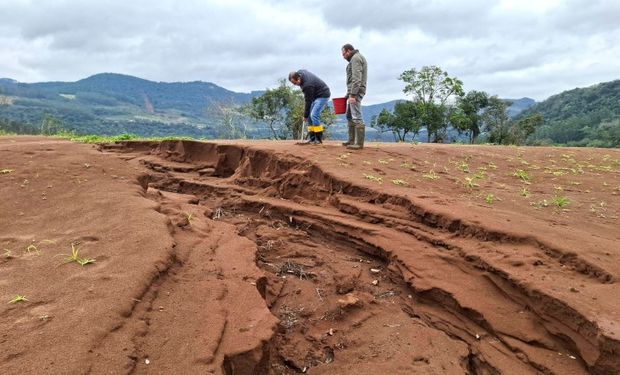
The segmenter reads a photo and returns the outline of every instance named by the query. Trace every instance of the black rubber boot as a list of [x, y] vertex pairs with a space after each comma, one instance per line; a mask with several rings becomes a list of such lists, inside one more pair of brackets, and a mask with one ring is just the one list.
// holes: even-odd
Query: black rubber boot
[[314, 133], [316, 134], [316, 139], [315, 143], [320, 144], [324, 143], [323, 142], [322, 140], [323, 134], [323, 132], [318, 132]]

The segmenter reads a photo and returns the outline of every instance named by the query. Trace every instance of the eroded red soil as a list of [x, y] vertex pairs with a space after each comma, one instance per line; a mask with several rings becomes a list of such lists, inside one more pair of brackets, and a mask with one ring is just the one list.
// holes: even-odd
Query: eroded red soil
[[[410, 374], [617, 374], [620, 369], [620, 306], [617, 283], [620, 272], [620, 150], [375, 144], [359, 152], [349, 152], [335, 143], [322, 146], [297, 146], [287, 142], [130, 142], [96, 147], [45, 138], [3, 136], [0, 140], [0, 303], [0, 372], [5, 373], [110, 373], [341, 374], [364, 373]], [[94, 259], [91, 264], [66, 263], [73, 243], [80, 259]], [[25, 295], [26, 301], [7, 303], [18, 295]]]

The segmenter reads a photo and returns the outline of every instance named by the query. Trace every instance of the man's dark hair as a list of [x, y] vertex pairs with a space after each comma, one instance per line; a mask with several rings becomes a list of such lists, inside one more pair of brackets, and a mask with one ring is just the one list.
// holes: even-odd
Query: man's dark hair
[[342, 50], [343, 49], [347, 51], [353, 51], [355, 49], [352, 44], [347, 43], [342, 46]]
[[301, 78], [301, 74], [297, 71], [296, 71], [288, 73], [290, 74], [288, 78], [290, 82], [292, 79], [297, 80], [299, 80]]

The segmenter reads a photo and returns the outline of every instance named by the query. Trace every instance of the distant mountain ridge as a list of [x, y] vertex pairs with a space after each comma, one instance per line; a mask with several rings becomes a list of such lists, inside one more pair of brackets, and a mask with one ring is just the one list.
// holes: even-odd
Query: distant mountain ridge
[[77, 132], [109, 135], [125, 132], [131, 132], [144, 136], [184, 135], [198, 137], [218, 137], [217, 116], [208, 112], [211, 105], [219, 103], [226, 106], [244, 104], [263, 92], [240, 93], [229, 90], [212, 83], [199, 81], [187, 82], [155, 82], [132, 76], [113, 73], [100, 73], [75, 82], [57, 82], [21, 83], [9, 78], [0, 79], [0, 104], [0, 117], [36, 126], [40, 124], [45, 113], [61, 120], [64, 127]]

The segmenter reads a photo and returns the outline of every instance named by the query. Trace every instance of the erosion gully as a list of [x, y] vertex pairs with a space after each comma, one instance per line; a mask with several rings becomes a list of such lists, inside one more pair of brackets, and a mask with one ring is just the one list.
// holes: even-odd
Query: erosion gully
[[[146, 170], [140, 181], [151, 199], [163, 201], [181, 197], [201, 211], [204, 219], [228, 223], [236, 228], [236, 234], [252, 241], [256, 264], [264, 274], [256, 283], [257, 291], [279, 323], [251, 372], [267, 374], [324, 373], [350, 373], [517, 374], [578, 374], [583, 373], [612, 374], [619, 366], [617, 341], [599, 337], [596, 325], [565, 303], [498, 267], [492, 255], [509, 247], [544, 258], [546, 266], [573, 273], [589, 282], [610, 282], [610, 275], [583, 263], [568, 267], [555, 250], [529, 240], [445, 220], [402, 197], [390, 196], [364, 188], [323, 172], [320, 167], [304, 159], [247, 146], [184, 141], [160, 142], [126, 142], [102, 146], [102, 151], [114, 153]], [[183, 224], [178, 211], [162, 212], [176, 217], [177, 230], [192, 238], [191, 217]], [[222, 373], [237, 373], [228, 360], [222, 363]], [[157, 305], [155, 295], [150, 302]]]

